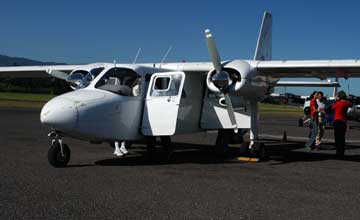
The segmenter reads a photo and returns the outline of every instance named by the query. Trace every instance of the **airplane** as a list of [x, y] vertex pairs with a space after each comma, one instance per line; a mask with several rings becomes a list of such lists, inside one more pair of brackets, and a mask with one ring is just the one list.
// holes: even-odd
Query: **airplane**
[[[302, 81], [278, 81], [276, 85], [276, 87], [283, 87], [285, 88], [285, 92], [284, 94], [280, 94], [274, 93], [270, 94], [271, 100], [276, 100], [276, 104], [300, 105], [304, 105], [304, 109], [306, 107], [307, 103], [308, 96], [302, 96], [289, 93], [286, 92], [287, 87], [332, 87], [336, 88], [340, 86], [338, 82], [333, 82], [330, 80], [326, 82]], [[263, 102], [265, 101], [267, 100], [263, 100]]]
[[272, 61], [272, 16], [268, 11], [264, 13], [253, 60], [235, 60], [222, 61], [212, 33], [209, 29], [205, 29], [205, 37], [211, 62], [148, 63], [138, 64], [97, 63], [86, 65], [41, 66], [21, 67], [0, 67], [0, 73], [7, 74], [24, 74], [47, 73], [55, 77], [66, 80], [75, 90], [58, 96], [47, 102], [43, 107], [40, 114], [41, 123], [51, 129], [50, 136], [52, 143], [48, 152], [48, 159], [50, 164], [55, 167], [65, 167], [70, 159], [70, 149], [62, 138], [70, 137], [95, 143], [105, 142], [146, 140], [148, 152], [154, 148], [156, 137], [160, 137], [164, 145], [171, 145], [171, 135], [218, 130], [216, 148], [221, 149], [235, 137], [242, 135], [244, 130], [250, 130], [250, 138], [249, 149], [256, 156], [260, 158], [265, 157], [265, 145], [259, 140], [258, 109], [258, 102], [268, 95], [272, 93], [277, 82], [282, 78], [297, 78], [360, 77], [360, 60], [288, 60]]

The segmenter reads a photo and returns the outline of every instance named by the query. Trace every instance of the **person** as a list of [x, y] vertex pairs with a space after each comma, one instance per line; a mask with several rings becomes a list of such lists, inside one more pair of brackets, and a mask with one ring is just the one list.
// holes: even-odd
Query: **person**
[[336, 101], [332, 107], [332, 108], [335, 112], [334, 121], [334, 134], [336, 150], [336, 156], [340, 158], [344, 157], [345, 147], [345, 136], [347, 127], [346, 120], [346, 115], [349, 108], [351, 104], [347, 99], [346, 101], [346, 94], [344, 91], [340, 91], [335, 98]]
[[322, 138], [324, 134], [325, 126], [325, 107], [326, 101], [325, 103], [326, 98], [324, 96], [323, 92], [319, 91], [318, 94], [317, 103], [317, 107], [316, 120], [318, 128], [318, 132], [316, 138], [315, 146], [315, 150], [318, 150], [321, 143]]
[[128, 153], [128, 152], [125, 145], [125, 141], [123, 141], [121, 142], [121, 146], [119, 146], [119, 141], [115, 141], [114, 143], [115, 147], [114, 155], [119, 156], [123, 156], [123, 155]]
[[306, 143], [305, 146], [308, 148], [313, 149], [313, 144], [314, 146], [315, 141], [318, 131], [318, 127], [316, 118], [317, 108], [317, 102], [318, 92], [316, 91], [314, 91], [310, 97], [311, 97], [310, 104], [310, 128], [311, 130], [309, 139]]

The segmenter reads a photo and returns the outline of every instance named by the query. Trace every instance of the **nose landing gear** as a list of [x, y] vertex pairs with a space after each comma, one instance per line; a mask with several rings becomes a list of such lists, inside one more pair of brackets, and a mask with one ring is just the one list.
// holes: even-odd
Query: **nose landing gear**
[[70, 150], [68, 146], [69, 145], [64, 144], [60, 135], [54, 131], [48, 134], [48, 135], [51, 139], [51, 146], [48, 151], [48, 160], [50, 164], [54, 167], [66, 167], [70, 159]]

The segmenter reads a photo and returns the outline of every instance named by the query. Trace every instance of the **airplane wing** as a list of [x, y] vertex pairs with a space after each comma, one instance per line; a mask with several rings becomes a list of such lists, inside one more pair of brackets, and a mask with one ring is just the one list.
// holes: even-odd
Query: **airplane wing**
[[64, 75], [62, 78], [67, 74], [67, 75], [75, 69], [76, 69], [82, 66], [83, 65], [49, 65], [47, 66], [20, 66], [4, 67], [0, 67], [0, 78], [41, 78], [53, 76], [59, 78], [57, 74]]
[[278, 81], [276, 84], [277, 87], [340, 87], [340, 84], [337, 82], [310, 82], [302, 81], [304, 82], [298, 81]]
[[297, 61], [258, 61], [256, 66], [257, 70], [266, 74], [276, 77], [283, 78], [281, 77], [292, 78], [317, 78], [324, 79], [328, 77], [342, 77], [346, 78], [351, 77], [360, 77], [360, 64], [359, 60], [301, 60]]

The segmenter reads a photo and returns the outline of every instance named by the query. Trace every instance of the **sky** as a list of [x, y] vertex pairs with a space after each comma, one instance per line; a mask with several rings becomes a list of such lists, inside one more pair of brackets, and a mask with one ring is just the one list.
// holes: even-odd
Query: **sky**
[[[210, 28], [215, 38], [222, 60], [241, 59], [252, 59], [254, 52], [263, 12], [268, 9], [273, 15], [273, 60], [333, 59], [360, 59], [360, 30], [359, 26], [360, 16], [358, 12], [360, 1], [281, 1], [261, 0], [243, 1], [239, 0], [205, 1], [188, 0], [166, 1], [118, 1], [104, 0], [100, 1], [66, 0], [59, 1], [39, 0], [27, 1], [11, 0], [2, 0], [0, 4], [0, 54], [23, 57], [44, 61], [65, 62], [71, 64], [98, 62], [111, 62], [115, 60], [120, 63], [132, 62], [138, 49], [143, 48], [137, 62], [159, 62], [171, 45], [172, 49], [167, 58], [167, 62], [188, 61], [209, 61], [204, 34], [204, 28]], [[340, 80], [342, 87], [347, 93], [349, 87], [352, 94], [360, 95], [360, 79]], [[302, 95], [308, 94], [312, 89], [287, 88], [287, 92], [292, 92]], [[333, 89], [323, 89], [329, 96]], [[284, 92], [286, 89], [280, 88], [276, 92]]]

